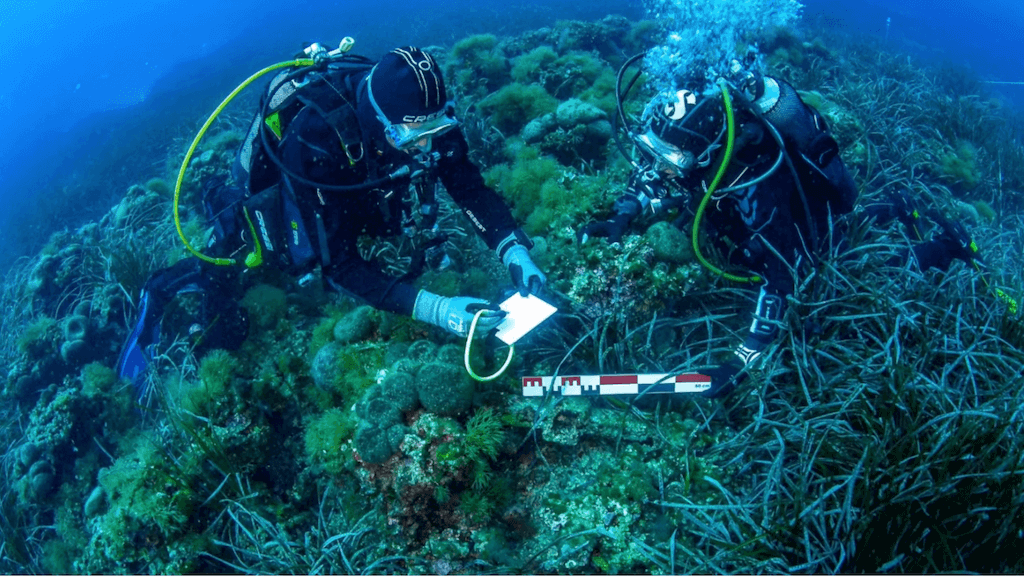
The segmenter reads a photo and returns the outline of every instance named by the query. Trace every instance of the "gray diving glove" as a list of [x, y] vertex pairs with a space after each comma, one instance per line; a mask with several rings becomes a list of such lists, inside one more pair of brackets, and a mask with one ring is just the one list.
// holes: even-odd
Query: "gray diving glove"
[[506, 313], [496, 308], [485, 300], [469, 297], [443, 297], [424, 290], [420, 290], [413, 308], [412, 317], [417, 320], [429, 323], [444, 329], [457, 336], [464, 337], [468, 335], [472, 321], [477, 312], [481, 310], [485, 311], [480, 317], [477, 324], [476, 335], [484, 336], [498, 325]]
[[509, 270], [513, 283], [521, 296], [540, 293], [546, 284], [546, 276], [532, 260], [529, 254], [529, 249], [534, 245], [525, 234], [517, 230], [500, 242], [496, 251], [503, 263]]
[[536, 294], [542, 290], [546, 283], [546, 276], [532, 260], [527, 249], [520, 245], [515, 245], [506, 252], [502, 261], [509, 270], [513, 283], [522, 297], [528, 294]]

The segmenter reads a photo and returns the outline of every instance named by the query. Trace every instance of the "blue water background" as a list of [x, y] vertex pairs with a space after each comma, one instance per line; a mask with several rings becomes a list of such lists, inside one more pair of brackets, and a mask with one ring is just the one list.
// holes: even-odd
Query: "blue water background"
[[[805, 6], [804, 19], [851, 32], [886, 39], [887, 19], [890, 19], [887, 44], [890, 48], [911, 54], [931, 64], [951, 64], [972, 68], [983, 80], [1024, 83], [1024, 1], [1012, 0], [802, 0]], [[1024, 108], [1024, 86], [991, 85], [995, 92], [1019, 109]]]
[[[375, 58], [398, 45], [452, 44], [470, 33], [511, 34], [553, 24], [560, 19], [597, 19], [612, 12], [635, 18], [641, 13], [639, 2], [611, 0], [541, 0], [386, 2], [365, 1], [213, 2], [158, 0], [142, 2], [124, 0], [82, 1], [39, 0], [32, 2], [5, 2], [0, 13], [0, 76], [8, 85], [0, 94], [0, 115], [6, 128], [0, 147], [0, 272], [12, 257], [23, 250], [26, 236], [37, 240], [36, 250], [72, 209], [83, 219], [94, 219], [108, 210], [129, 184], [162, 175], [162, 166], [140, 166], [147, 150], [194, 127], [197, 109], [207, 113], [242, 80], [262, 67], [289, 58], [310, 42], [335, 43], [349, 34], [357, 39], [356, 52]], [[46, 191], [72, 185], [83, 189], [76, 206], [39, 209]], [[105, 182], [90, 181], [97, 172], [106, 175]]]
[[[0, 74], [7, 86], [0, 92], [0, 115], [6, 128], [0, 146], [0, 267], [24, 251], [39, 247], [72, 209], [83, 222], [103, 214], [130, 183], [161, 175], [163, 165], [141, 166], [147, 149], [157, 150], [195, 121], [196, 109], [209, 110], [240, 81], [255, 70], [294, 54], [303, 45], [313, 41], [335, 42], [346, 34], [357, 38], [357, 51], [374, 58], [398, 44], [450, 44], [471, 33], [511, 34], [551, 24], [560, 19], [596, 19], [613, 12], [635, 18], [642, 14], [641, 0], [481, 0], [405, 2], [316, 2], [307, 0], [256, 3], [153, 0], [146, 2], [115, 0], [80, 2], [37, 0], [33, 2], [5, 2], [0, 11]], [[805, 0], [805, 20], [846, 31], [884, 38], [889, 17], [888, 44], [930, 60], [971, 66], [988, 80], [1024, 81], [1024, 8], [1019, 0], [982, 0], [971, 2], [945, 0]], [[43, 197], [56, 188], [73, 185], [81, 189], [73, 207], [48, 208]], [[1024, 86], [997, 88], [1011, 102], [1024, 107]], [[97, 173], [104, 175], [104, 182], [86, 181]], [[26, 245], [25, 238], [35, 239], [36, 247]]]

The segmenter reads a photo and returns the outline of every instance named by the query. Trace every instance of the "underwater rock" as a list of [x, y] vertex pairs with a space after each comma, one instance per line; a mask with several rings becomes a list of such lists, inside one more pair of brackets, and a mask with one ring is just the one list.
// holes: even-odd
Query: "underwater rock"
[[573, 166], [581, 160], [602, 163], [606, 153], [606, 145], [612, 134], [612, 128], [605, 112], [596, 106], [572, 97], [559, 105], [555, 112], [543, 115], [531, 121], [522, 131], [522, 137], [526, 143], [538, 143], [542, 151], [555, 157], [562, 165]]
[[31, 468], [27, 476], [27, 481], [25, 497], [32, 501], [39, 501], [45, 499], [53, 490], [55, 486], [55, 479], [53, 467], [48, 461], [37, 461]]
[[102, 231], [98, 223], [94, 222], [91, 222], [84, 225], [78, 229], [77, 233], [78, 237], [87, 243], [85, 244], [93, 244], [100, 240]]
[[159, 210], [160, 205], [169, 201], [167, 197], [138, 185], [132, 185], [126, 192], [124, 198], [111, 209], [110, 213], [101, 220], [101, 224], [112, 221], [113, 225], [118, 228], [131, 225], [138, 226], [148, 226], [152, 224], [144, 215], [153, 214], [151, 210]]
[[554, 113], [548, 113], [537, 118], [528, 123], [522, 132], [522, 137], [526, 143], [531, 144], [541, 141], [548, 133], [557, 128], [558, 122]]
[[385, 430], [385, 432], [389, 446], [394, 447], [393, 452], [398, 450], [406, 436], [411, 433], [411, 429], [403, 424], [393, 424]]
[[505, 85], [510, 78], [508, 61], [499, 43], [498, 37], [492, 34], [479, 34], [464, 38], [456, 43], [451, 50], [450, 58], [444, 58], [447, 51], [442, 49], [431, 53], [445, 61], [444, 66], [448, 68], [447, 75], [451, 86], [457, 86], [464, 95], [476, 94], [482, 96]]
[[393, 342], [395, 341], [389, 343], [385, 356], [384, 362], [386, 366], [391, 366], [405, 357], [409, 348], [409, 344], [404, 342]]
[[92, 362], [84, 366], [81, 372], [81, 381], [82, 385], [81, 390], [82, 395], [87, 398], [101, 398], [115, 393], [119, 378], [116, 372], [111, 368], [99, 362]]
[[347, 314], [335, 324], [333, 331], [334, 338], [337, 343], [342, 344], [363, 340], [370, 336], [376, 326], [375, 311], [371, 306], [360, 306]]
[[[74, 365], [80, 364], [89, 358], [92, 350], [89, 344], [90, 330], [90, 321], [88, 317], [80, 314], [74, 314], [65, 321], [64, 326], [65, 341], [61, 346], [60, 352], [63, 360]], [[80, 307], [76, 307], [77, 312]]]
[[588, 139], [603, 143], [608, 141], [613, 136], [612, 124], [607, 120], [602, 119], [589, 123], [587, 127], [587, 133]]
[[416, 377], [416, 386], [421, 404], [429, 412], [444, 416], [456, 416], [465, 412], [471, 407], [473, 395], [475, 391], [475, 385], [458, 365], [436, 362], [423, 365]]
[[592, 404], [588, 399], [567, 399], [554, 411], [549, 411], [544, 417], [541, 428], [543, 439], [548, 442], [568, 446], [575, 446], [589, 423]]
[[23, 444], [18, 453], [20, 465], [26, 470], [31, 467], [31, 465], [35, 463], [41, 453], [38, 447], [30, 442]]
[[77, 313], [78, 309], [76, 306], [76, 313], [65, 320], [64, 327], [65, 339], [70, 341], [75, 340], [86, 340], [89, 336], [89, 317]]
[[558, 100], [547, 92], [544, 87], [536, 84], [530, 84], [512, 83], [489, 95], [477, 104], [482, 113], [489, 116], [492, 124], [504, 135], [509, 135], [520, 132], [530, 121], [543, 115], [555, 111], [558, 105]]
[[42, 255], [32, 270], [26, 285], [26, 289], [29, 294], [40, 297], [44, 296], [52, 290], [55, 284], [54, 281], [59, 262], [57, 258], [52, 255]]
[[85, 503], [83, 508], [83, 512], [86, 519], [89, 519], [105, 513], [108, 507], [108, 503], [106, 494], [102, 486], [96, 486], [90, 494]]
[[423, 339], [415, 342], [410, 345], [406, 352], [407, 358], [416, 361], [425, 362], [433, 359], [437, 351], [437, 345], [429, 340]]
[[982, 221], [978, 210], [975, 205], [956, 199], [952, 200], [953, 207], [957, 214], [960, 220], [968, 220], [973, 225], [977, 225]]
[[385, 377], [366, 392], [355, 408], [360, 420], [354, 439], [356, 450], [363, 461], [376, 464], [384, 462], [396, 452], [409, 429], [403, 425], [403, 413], [413, 410], [420, 405], [418, 393], [412, 375], [392, 368]]
[[412, 376], [402, 372], [395, 372], [387, 375], [379, 384], [372, 388], [368, 394], [372, 394], [386, 400], [390, 405], [403, 412], [416, 408], [419, 404], [419, 397]]
[[549, 244], [547, 238], [542, 236], [538, 236], [532, 239], [534, 243], [534, 247], [530, 250], [531, 256], [536, 262], [548, 263], [551, 256], [549, 249]]
[[111, 213], [115, 226], [122, 227], [127, 220], [130, 212], [131, 202], [128, 198], [124, 198], [116, 205], [112, 208]]
[[445, 364], [451, 364], [461, 367], [464, 361], [464, 346], [461, 344], [448, 344], [438, 348], [435, 358], [436, 361]]
[[992, 223], [997, 219], [998, 215], [994, 209], [985, 201], [979, 199], [971, 203], [974, 208], [976, 213], [981, 221]]
[[59, 356], [59, 346], [54, 342], [47, 341], [45, 346], [35, 346], [26, 349], [28, 356], [25, 363], [17, 363], [12, 369], [5, 384], [5, 394], [10, 398], [22, 399], [31, 406], [29, 396], [37, 394], [55, 381], [64, 377], [67, 373], [68, 366]]
[[387, 399], [379, 396], [379, 388], [378, 395], [369, 396], [361, 400], [356, 407], [358, 415], [366, 422], [378, 426], [384, 427], [401, 422], [401, 411]]
[[400, 422], [401, 418], [400, 413], [414, 409], [419, 406], [418, 396], [414, 387], [413, 378], [410, 374], [392, 369], [375, 384], [370, 387], [355, 406], [356, 413], [361, 418], [378, 423]]
[[38, 387], [38, 382], [29, 375], [20, 375], [15, 379], [9, 380], [5, 392], [6, 396], [15, 398], [19, 398], [28, 394], [33, 390]]
[[208, 164], [213, 160], [215, 152], [214, 150], [206, 150], [199, 156], [193, 158], [189, 166], [193, 168], [198, 168], [204, 166]]
[[322, 347], [315, 356], [310, 369], [310, 375], [317, 386], [324, 390], [331, 390], [333, 386], [333, 379], [339, 358], [342, 352], [342, 347], [335, 342], [329, 342]]
[[656, 260], [680, 264], [692, 262], [694, 258], [691, 240], [681, 231], [670, 223], [665, 221], [660, 221], [648, 228], [645, 235], [653, 249]]
[[936, 176], [948, 181], [963, 190], [972, 190], [981, 182], [982, 176], [978, 163], [978, 148], [971, 142], [967, 140], [957, 140], [955, 150], [947, 146], [940, 155], [937, 164], [931, 167], [932, 173]]
[[422, 365], [422, 361], [411, 358], [403, 358], [392, 363], [390, 371], [404, 373], [414, 377], [418, 372]]
[[26, 435], [28, 439], [42, 450], [48, 451], [69, 441], [71, 431], [76, 419], [81, 414], [76, 412], [76, 404], [79, 394], [74, 387], [68, 386], [59, 389], [57, 384], [51, 384], [41, 392], [38, 402], [29, 415], [29, 425], [26, 430]]
[[361, 460], [367, 463], [378, 464], [385, 462], [397, 451], [403, 438], [410, 430], [402, 424], [394, 424], [384, 428], [363, 421], [357, 430], [354, 438], [355, 446]]
[[566, 129], [570, 129], [580, 124], [589, 124], [594, 121], [606, 119], [607, 116], [605, 112], [593, 105], [582, 101], [578, 99], [572, 98], [560, 104], [556, 110], [555, 117], [559, 126]]
[[287, 292], [278, 287], [267, 284], [259, 284], [249, 289], [243, 297], [240, 304], [247, 309], [250, 321], [261, 329], [273, 329], [288, 313]]
[[106, 330], [113, 326], [117, 327], [119, 322], [123, 322], [125, 302], [125, 295], [122, 289], [116, 284], [108, 284], [101, 289], [93, 299], [93, 303], [96, 308], [95, 316], [91, 317], [94, 327], [101, 331]]
[[351, 467], [352, 439], [359, 422], [351, 410], [336, 407], [330, 409], [306, 422], [303, 438], [307, 460], [312, 464], [322, 465], [326, 471], [332, 474], [339, 474]]
[[[58, 343], [61, 337], [56, 321], [49, 316], [40, 316], [23, 327], [18, 337], [18, 347], [29, 355], [27, 360], [33, 360], [47, 358], [56, 353], [59, 347]], [[19, 372], [24, 374], [31, 369], [27, 366], [23, 366]], [[8, 378], [14, 378], [12, 373]]]
[[173, 191], [168, 183], [162, 178], [155, 177], [148, 180], [145, 184], [145, 189], [156, 194], [167, 197], [172, 197]]
[[88, 358], [89, 354], [89, 350], [85, 341], [77, 340], [63, 343], [61, 347], [61, 356], [64, 361], [74, 365], [80, 364]]
[[609, 15], [598, 21], [591, 22], [568, 20], [559, 22], [552, 34], [556, 40], [556, 46], [560, 52], [571, 50], [588, 51], [596, 51], [606, 58], [612, 55], [624, 53], [620, 43], [629, 35], [632, 24], [626, 17], [619, 15]]

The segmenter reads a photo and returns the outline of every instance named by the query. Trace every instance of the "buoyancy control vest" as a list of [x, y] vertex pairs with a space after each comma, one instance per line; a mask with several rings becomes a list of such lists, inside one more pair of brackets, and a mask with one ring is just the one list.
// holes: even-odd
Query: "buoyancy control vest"
[[839, 164], [834, 162], [839, 154], [839, 146], [833, 136], [824, 117], [815, 109], [805, 104], [792, 86], [785, 82], [772, 79], [766, 79], [777, 84], [779, 92], [778, 100], [762, 114], [779, 132], [807, 195], [807, 199], [812, 215], [823, 215], [830, 211], [834, 217], [852, 211], [857, 198], [857, 189], [844, 179], [845, 171], [837, 171]]
[[[278, 154], [278, 147], [282, 136], [299, 111], [307, 107], [319, 114], [336, 132], [354, 170], [363, 156], [363, 146], [355, 111], [355, 80], [371, 70], [373, 62], [363, 57], [346, 54], [332, 59], [326, 65], [288, 69], [278, 73], [268, 84], [245, 137], [237, 152], [232, 170], [235, 186], [229, 186], [223, 180], [206, 183], [203, 198], [205, 211], [218, 239], [236, 238], [253, 245], [258, 263], [267, 263], [292, 273], [306, 273], [315, 266], [318, 254], [325, 264], [329, 263], [325, 237], [318, 213], [312, 227], [303, 218], [292, 179], [306, 180], [283, 165]], [[365, 167], [362, 174], [354, 176], [358, 180], [365, 179]]]
[[[408, 232], [413, 228], [431, 227], [437, 216], [436, 193], [436, 152], [432, 157], [397, 166], [382, 166], [373, 156], [374, 142], [361, 133], [356, 102], [361, 83], [374, 63], [362, 57], [347, 55], [320, 68], [280, 72], [269, 83], [234, 162], [233, 173], [235, 181], [244, 185], [244, 198], [240, 203], [254, 223], [264, 249], [264, 260], [294, 274], [307, 273], [319, 262], [325, 266], [331, 263], [322, 210], [332, 210], [325, 198], [339, 198], [333, 191], [356, 192], [378, 200], [377, 205], [382, 217]], [[312, 181], [279, 156], [281, 140], [303, 110], [310, 111], [320, 117], [335, 133], [344, 156], [342, 169], [352, 175], [344, 179], [354, 184], [342, 185]], [[393, 190], [410, 187], [414, 192], [420, 214], [412, 215], [412, 203], [403, 195], [392, 195]], [[319, 201], [301, 205], [296, 188], [315, 189]], [[239, 217], [235, 228], [244, 236], [247, 228]]]
[[352, 166], [364, 159], [364, 147], [358, 124], [356, 106], [356, 84], [373, 66], [373, 62], [361, 56], [347, 55], [322, 67], [281, 72], [270, 81], [260, 103], [260, 107], [238, 152], [234, 169], [235, 178], [254, 195], [279, 182], [283, 173], [288, 174], [288, 169], [283, 167], [278, 156], [278, 144], [292, 121], [303, 108], [308, 107], [315, 111], [337, 134]]
[[[281, 71], [268, 84], [245, 137], [237, 152], [232, 172], [238, 188], [221, 187], [207, 192], [205, 202], [208, 214], [220, 215], [216, 225], [224, 236], [239, 236], [262, 247], [263, 261], [294, 274], [308, 273], [316, 264], [318, 258], [326, 266], [330, 261], [322, 220], [318, 212], [310, 222], [303, 218], [296, 195], [295, 182], [314, 184], [285, 166], [278, 155], [281, 138], [300, 111], [308, 108], [320, 116], [336, 133], [346, 154], [356, 182], [366, 180], [366, 168], [359, 165], [365, 155], [355, 108], [356, 82], [372, 68], [373, 62], [361, 56], [345, 55], [322, 66]], [[231, 215], [224, 211], [233, 205], [238, 207]], [[360, 189], [362, 185], [357, 185], [342, 188]], [[256, 239], [245, 238], [254, 232]]]

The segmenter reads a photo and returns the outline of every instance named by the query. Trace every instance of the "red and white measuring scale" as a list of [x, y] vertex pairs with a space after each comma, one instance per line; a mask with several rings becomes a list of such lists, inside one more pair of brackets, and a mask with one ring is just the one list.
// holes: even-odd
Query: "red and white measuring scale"
[[699, 393], [710, 389], [712, 385], [712, 376], [700, 373], [678, 374], [581, 375], [553, 377], [549, 376], [530, 376], [522, 378], [523, 395], [529, 397], [539, 397], [548, 394], [567, 396], [589, 396], [687, 393]]

